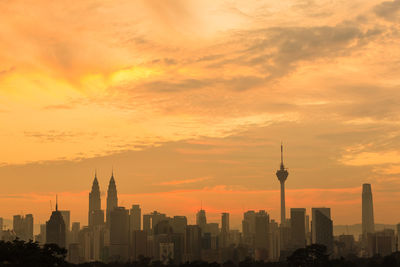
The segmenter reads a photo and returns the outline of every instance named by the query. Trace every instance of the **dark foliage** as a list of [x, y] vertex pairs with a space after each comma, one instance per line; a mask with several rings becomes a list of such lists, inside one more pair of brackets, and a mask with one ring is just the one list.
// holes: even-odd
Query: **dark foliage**
[[38, 243], [16, 240], [12, 242], [0, 241], [0, 266], [30, 266], [34, 267], [61, 266], [66, 267], [70, 266], [91, 267], [400, 267], [400, 252], [394, 253], [385, 257], [377, 256], [368, 259], [364, 258], [359, 258], [354, 255], [350, 255], [346, 258], [334, 259], [330, 260], [325, 247], [321, 245], [313, 245], [297, 250], [283, 262], [268, 262], [256, 261], [249, 258], [236, 264], [230, 260], [222, 264], [214, 263], [209, 263], [201, 261], [183, 263], [179, 265], [171, 264], [164, 265], [159, 261], [152, 261], [148, 258], [144, 257], [140, 257], [138, 261], [127, 263], [105, 263], [97, 262], [85, 263], [77, 265], [71, 264], [65, 261], [67, 251], [52, 244], [41, 247]]
[[39, 266], [43, 267], [52, 266], [67, 266], [65, 259], [67, 251], [53, 244], [47, 244], [42, 247], [40, 247], [38, 243], [30, 241], [28, 242], [22, 241], [17, 239], [12, 242], [8, 242], [0, 241], [0, 266], [33, 266], [31, 267]]

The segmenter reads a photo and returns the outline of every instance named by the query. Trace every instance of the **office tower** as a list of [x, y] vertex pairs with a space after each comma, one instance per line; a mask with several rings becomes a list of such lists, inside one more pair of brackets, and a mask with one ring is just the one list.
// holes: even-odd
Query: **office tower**
[[367, 233], [368, 255], [369, 256], [371, 257], [377, 254], [378, 254], [383, 257], [389, 255], [394, 252], [395, 252], [395, 233], [393, 229], [385, 229], [385, 230], [377, 232], [371, 233]]
[[306, 215], [305, 217], [306, 209], [304, 208], [291, 208], [291, 240], [290, 244], [293, 249], [301, 248], [305, 247], [306, 243]]
[[188, 225], [186, 228], [184, 247], [184, 261], [189, 261], [189, 262], [201, 260], [201, 244], [202, 236], [201, 229], [199, 225]]
[[40, 232], [39, 234], [35, 236], [35, 242], [37, 242], [41, 245], [44, 245], [46, 242], [46, 224], [40, 224]]
[[269, 260], [272, 261], [276, 261], [279, 259], [280, 255], [280, 231], [278, 223], [274, 220], [271, 220], [269, 226], [269, 232], [270, 236], [269, 243]]
[[373, 233], [374, 231], [374, 221], [373, 206], [373, 202], [371, 186], [370, 184], [363, 184], [362, 197], [362, 233], [365, 241], [365, 236], [369, 233]]
[[144, 230], [149, 233], [151, 233], [154, 228], [159, 222], [167, 219], [167, 218], [166, 214], [160, 213], [156, 211], [151, 212], [153, 213], [143, 215], [143, 230]]
[[141, 210], [139, 205], [132, 205], [131, 209], [130, 210], [130, 230], [132, 231], [141, 230]]
[[267, 260], [268, 258], [269, 235], [269, 215], [263, 210], [261, 210], [255, 214], [255, 233], [254, 246], [256, 255], [255, 256], [256, 260]]
[[72, 223], [71, 234], [71, 243], [78, 243], [79, 241], [80, 222], [74, 222]]
[[399, 245], [400, 241], [400, 223], [396, 225], [396, 232], [397, 236], [396, 237], [396, 251], [400, 251], [400, 243]]
[[56, 244], [60, 247], [65, 248], [66, 244], [66, 232], [65, 223], [63, 217], [61, 213], [58, 209], [58, 204], [56, 200], [56, 210], [52, 212], [50, 219], [46, 223], [46, 243], [49, 244]]
[[328, 252], [332, 252], [333, 246], [333, 224], [330, 213], [330, 208], [312, 208], [312, 244], [321, 244], [326, 246]]
[[147, 237], [147, 232], [143, 230], [135, 230], [132, 232], [131, 239], [131, 250], [130, 248], [131, 253], [131, 257], [130, 257], [132, 261], [136, 261], [139, 260], [139, 256], [143, 256], [147, 257], [148, 256], [147, 247], [148, 247], [147, 243], [148, 235]]
[[204, 233], [206, 226], [207, 222], [206, 218], [206, 214], [205, 210], [202, 209], [198, 211], [196, 215], [196, 225], [198, 225], [202, 230]]
[[96, 211], [101, 210], [101, 201], [99, 185], [97, 178], [97, 173], [95, 173], [95, 176], [93, 182], [91, 191], [89, 194], [89, 202], [88, 221], [88, 225], [91, 226], [93, 225], [93, 213]]
[[26, 241], [33, 240], [33, 216], [32, 214], [28, 214], [25, 216], [17, 215], [13, 216], [13, 229], [17, 237], [22, 240]]
[[107, 192], [107, 198], [106, 217], [106, 221], [109, 226], [109, 224], [110, 214], [113, 209], [117, 208], [118, 204], [118, 200], [117, 193], [116, 184], [114, 178], [113, 171], [111, 176]]
[[281, 144], [281, 161], [280, 168], [276, 173], [276, 175], [281, 185], [281, 224], [284, 224], [286, 220], [285, 200], [285, 182], [288, 176], [288, 172], [287, 169], [285, 169], [283, 161], [283, 147]]
[[129, 233], [129, 211], [123, 207], [115, 207], [110, 213], [110, 254], [111, 260], [124, 261], [128, 261], [128, 255]]
[[244, 243], [250, 246], [253, 246], [254, 242], [255, 228], [255, 211], [251, 210], [246, 212], [245, 211], [244, 216], [242, 222], [243, 244]]
[[70, 231], [70, 211], [68, 210], [59, 210], [59, 211], [61, 214], [63, 218], [65, 224], [65, 228], [67, 232]]
[[4, 230], [3, 229], [3, 218], [0, 217], [0, 231]]
[[186, 216], [174, 216], [171, 224], [173, 229], [173, 233], [179, 234], [183, 234], [185, 233], [185, 229], [187, 225], [187, 220]]
[[229, 244], [229, 231], [230, 233], [229, 224], [229, 213], [222, 213], [221, 220], [221, 247], [224, 248], [228, 246]]
[[29, 241], [29, 240], [33, 240], [33, 230], [34, 222], [33, 215], [31, 214], [27, 214], [25, 217], [25, 228], [26, 240]]

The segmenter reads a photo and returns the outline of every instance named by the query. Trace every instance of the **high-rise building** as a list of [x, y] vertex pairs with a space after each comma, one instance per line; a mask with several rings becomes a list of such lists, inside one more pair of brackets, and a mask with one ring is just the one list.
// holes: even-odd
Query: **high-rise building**
[[130, 255], [131, 260], [135, 261], [139, 260], [139, 256], [148, 256], [147, 249], [148, 245], [147, 244], [147, 232], [143, 230], [135, 230], [132, 232], [131, 239], [131, 247], [130, 251], [131, 253], [131, 257]]
[[185, 233], [185, 229], [187, 225], [187, 220], [186, 216], [174, 216], [171, 224], [173, 229], [173, 233], [178, 234], [183, 234]]
[[229, 235], [230, 231], [229, 222], [229, 213], [222, 213], [221, 220], [221, 247], [224, 248], [229, 246]]
[[242, 222], [242, 226], [243, 242], [248, 245], [251, 246], [255, 245], [254, 244], [255, 230], [255, 211], [251, 210], [244, 213], [244, 217]]
[[326, 246], [328, 252], [332, 252], [333, 246], [333, 223], [331, 219], [330, 208], [325, 208], [312, 208], [312, 244], [321, 244]]
[[132, 205], [131, 209], [130, 210], [130, 230], [133, 231], [141, 230], [141, 209], [139, 205]]
[[4, 230], [3, 229], [3, 218], [0, 217], [0, 231]]
[[65, 223], [63, 217], [61, 213], [58, 209], [58, 204], [56, 201], [56, 210], [52, 212], [50, 219], [46, 223], [46, 243], [51, 244], [56, 244], [60, 247], [65, 248], [66, 246], [66, 230]]
[[363, 184], [362, 195], [362, 233], [364, 241], [368, 233], [373, 233], [375, 229], [374, 228], [374, 220], [373, 205], [373, 201], [371, 185], [369, 184]]
[[118, 207], [118, 203], [117, 190], [115, 181], [114, 176], [112, 171], [112, 176], [111, 176], [107, 192], [107, 198], [106, 217], [106, 221], [109, 226], [110, 212], [113, 210]]
[[79, 236], [80, 226], [80, 222], [74, 222], [72, 223], [71, 234], [71, 243], [79, 243]]
[[285, 182], [288, 176], [288, 172], [287, 169], [285, 169], [283, 161], [283, 147], [281, 144], [281, 161], [280, 168], [276, 173], [276, 175], [281, 185], [281, 224], [284, 224], [286, 221], [286, 217], [285, 198]]
[[385, 230], [377, 232], [371, 233], [367, 233], [368, 255], [369, 256], [371, 257], [377, 254], [381, 255], [383, 257], [391, 254], [391, 253], [395, 252], [395, 233], [393, 229], [385, 229]]
[[129, 249], [128, 244], [129, 246], [129, 211], [123, 207], [115, 207], [110, 213], [110, 254], [111, 260], [123, 261], [127, 261], [129, 255], [128, 253]]
[[291, 208], [290, 213], [291, 211], [291, 240], [290, 244], [293, 249], [301, 248], [305, 247], [306, 243], [306, 216], [305, 218], [306, 209], [304, 208]]
[[206, 215], [206, 211], [202, 209], [198, 211], [196, 215], [196, 225], [198, 225], [204, 233], [207, 224]]
[[396, 225], [396, 251], [400, 251], [400, 243], [399, 245], [400, 241], [400, 223]]
[[93, 182], [91, 191], [89, 194], [89, 202], [88, 221], [88, 225], [90, 226], [94, 225], [93, 221], [94, 219], [93, 218], [95, 211], [101, 210], [101, 201], [99, 184], [97, 178], [97, 173], [95, 173], [95, 176]]
[[269, 246], [269, 216], [264, 210], [260, 210], [260, 211], [255, 213], [255, 229], [254, 248], [256, 249], [257, 259], [258, 260], [266, 260], [268, 257], [267, 251]]
[[201, 246], [202, 236], [201, 229], [199, 225], [189, 225], [186, 227], [186, 231], [184, 245], [184, 261], [196, 261], [201, 260]]
[[17, 237], [22, 240], [26, 241], [33, 240], [33, 216], [32, 214], [28, 214], [25, 216], [17, 215], [13, 216], [13, 229]]

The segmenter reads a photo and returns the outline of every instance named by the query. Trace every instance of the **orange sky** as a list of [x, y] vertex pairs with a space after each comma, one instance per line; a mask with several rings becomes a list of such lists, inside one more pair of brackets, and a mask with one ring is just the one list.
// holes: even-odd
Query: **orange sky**
[[72, 219], [87, 223], [88, 194], [96, 167], [98, 171], [101, 190], [105, 191], [113, 166], [121, 205], [141, 204], [144, 212], [155, 210], [172, 215], [186, 215], [191, 222], [202, 201], [211, 221], [217, 221], [221, 212], [231, 211], [232, 226], [239, 227], [244, 209], [266, 209], [275, 219], [279, 219], [279, 184], [275, 176], [279, 163], [279, 146], [282, 139], [285, 145], [285, 160], [290, 173], [287, 182], [287, 207], [330, 206], [335, 224], [359, 223], [361, 219], [361, 183], [372, 183], [377, 223], [400, 223], [400, 214], [393, 213], [400, 205], [400, 124], [398, 118], [400, 103], [400, 1], [291, 0], [273, 1], [156, 0], [50, 1], [46, 0], [16, 1], [0, 3], [0, 137], [0, 217], [10, 218], [17, 213], [34, 213], [36, 222], [46, 222], [50, 213], [50, 200], [59, 192], [61, 208], [72, 210]]

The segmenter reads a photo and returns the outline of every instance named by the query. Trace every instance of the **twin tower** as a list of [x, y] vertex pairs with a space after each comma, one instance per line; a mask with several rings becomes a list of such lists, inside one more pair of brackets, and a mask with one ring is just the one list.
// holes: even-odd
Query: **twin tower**
[[[89, 205], [88, 222], [89, 226], [100, 225], [104, 223], [104, 210], [101, 209], [101, 198], [99, 184], [97, 178], [97, 173], [95, 173], [94, 181], [93, 182], [91, 191], [89, 194]], [[107, 192], [107, 196], [106, 219], [107, 224], [109, 221], [111, 211], [118, 207], [118, 201], [117, 190], [113, 172], [112, 173]]]

